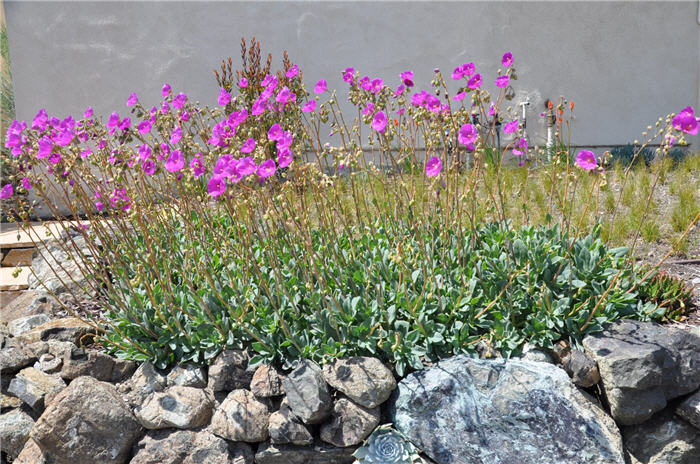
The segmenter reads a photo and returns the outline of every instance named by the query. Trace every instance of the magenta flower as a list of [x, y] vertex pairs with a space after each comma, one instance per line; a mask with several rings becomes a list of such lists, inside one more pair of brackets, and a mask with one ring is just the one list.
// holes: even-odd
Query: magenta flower
[[480, 87], [482, 83], [482, 79], [480, 74], [478, 73], [477, 73], [469, 79], [467, 86], [471, 89], [474, 90]]
[[284, 105], [288, 103], [291, 99], [292, 92], [290, 90], [287, 86], [283, 86], [283, 87], [278, 94], [275, 99], [275, 101]]
[[246, 88], [248, 85], [248, 80], [244, 77], [242, 77], [239, 81], [238, 83], [239, 87], [244, 88]]
[[123, 131], [127, 131], [130, 127], [131, 126], [131, 122], [129, 117], [125, 117], [118, 125], [118, 128]]
[[372, 128], [378, 132], [383, 133], [385, 130], [387, 123], [387, 115], [382, 111], [378, 111], [375, 115], [371, 124]]
[[129, 97], [126, 104], [129, 107], [134, 106], [137, 102], [138, 104], [138, 98], [136, 93], [134, 91]]
[[527, 140], [524, 138], [519, 138], [515, 143], [512, 150], [512, 153], [517, 156], [521, 156], [524, 155], [527, 150], [528, 144], [527, 145]]
[[156, 169], [156, 165], [154, 161], [149, 159], [145, 159], [147, 160], [144, 160], [141, 166], [144, 173], [147, 175], [151, 176], [155, 173]]
[[371, 102], [370, 101], [366, 107], [362, 109], [361, 113], [366, 116], [371, 114], [373, 113], [375, 108], [373, 103]]
[[49, 163], [53, 164], [53, 165], [57, 164], [61, 161], [61, 157], [62, 158], [60, 153], [51, 153], [48, 158]]
[[39, 111], [33, 120], [31, 127], [32, 129], [44, 131], [45, 130], [48, 122], [48, 115], [45, 109], [40, 109]]
[[171, 134], [170, 140], [170, 144], [173, 145], [177, 144], [182, 138], [182, 131], [180, 127], [176, 125]]
[[246, 176], [252, 174], [257, 168], [257, 167], [252, 157], [241, 158], [238, 162], [237, 169], [238, 173], [242, 176]]
[[280, 149], [289, 148], [291, 145], [293, 141], [293, 137], [290, 131], [284, 131], [282, 135], [278, 141], [277, 142], [277, 148]]
[[272, 141], [276, 141], [281, 139], [283, 135], [283, 132], [280, 125], [276, 123], [272, 125], [268, 131], [268, 139]]
[[325, 79], [320, 79], [316, 84], [314, 88], [314, 92], [317, 94], [321, 94], [325, 92], [327, 89], [327, 83]]
[[302, 112], [303, 112], [307, 113], [314, 112], [316, 108], [316, 101], [314, 100], [309, 100], [302, 108]]
[[425, 102], [427, 98], [430, 95], [424, 90], [411, 96], [411, 104], [414, 106], [422, 106]]
[[440, 99], [437, 97], [432, 95], [428, 95], [426, 98], [425, 104], [425, 108], [432, 112], [437, 114], [441, 111], [442, 107]]
[[38, 142], [38, 151], [36, 156], [38, 160], [39, 159], [45, 158], [49, 156], [53, 148], [53, 141], [47, 136], [43, 136]]
[[180, 109], [184, 106], [186, 102], [188, 97], [185, 93], [180, 93], [173, 99], [172, 104], [174, 108]]
[[170, 109], [170, 106], [168, 102], [167, 101], [163, 101], [161, 108], [161, 112], [162, 114], [166, 114], [169, 113]]
[[95, 201], [95, 206], [98, 211], [102, 211], [104, 209], [104, 205], [103, 202], [99, 201], [97, 201], [96, 203]]
[[161, 93], [163, 98], [168, 97], [171, 91], [171, 88], [170, 84], [166, 83], [165, 83], [162, 88]]
[[284, 168], [288, 166], [292, 162], [293, 158], [291, 151], [287, 147], [282, 149], [278, 149], [278, 154], [277, 161], [280, 168]]
[[230, 102], [231, 98], [230, 94], [226, 91], [226, 89], [222, 87], [219, 94], [218, 99], [218, 104], [221, 106], [225, 106]]
[[213, 171], [215, 175], [222, 175], [226, 174], [229, 169], [230, 164], [233, 162], [233, 157], [229, 154], [221, 155], [215, 164]]
[[242, 153], [246, 153], [246, 154], [250, 153], [255, 149], [256, 143], [254, 139], [252, 138], [248, 138], [241, 147], [240, 150]]
[[682, 110], [673, 118], [672, 122], [674, 129], [693, 135], [698, 134], [698, 119], [695, 117], [694, 110], [690, 105]]
[[463, 101], [466, 96], [466, 92], [464, 91], [462, 91], [458, 93], [453, 97], [453, 100], [458, 101]]
[[504, 88], [508, 86], [509, 82], [509, 78], [510, 79], [508, 75], [503, 75], [498, 77], [497, 77], [495, 81], [495, 85], [500, 88]]
[[197, 152], [190, 163], [190, 167], [193, 172], [194, 178], [198, 178], [203, 175], [205, 171], [205, 167], [202, 158], [202, 153]]
[[411, 71], [405, 71], [400, 74], [400, 78], [405, 86], [410, 88], [414, 86], [413, 77], [414, 79], [414, 73]]
[[93, 113], [93, 111], [92, 107], [89, 106], [85, 111], [84, 114], [84, 119], [88, 119], [88, 118], [92, 117]]
[[210, 196], [215, 197], [221, 195], [225, 192], [226, 188], [226, 184], [224, 176], [214, 175], [209, 181], [207, 187], [208, 192]]
[[297, 65], [295, 63], [285, 74], [285, 76], [288, 78], [292, 78], [298, 75], [299, 74], [299, 70]]
[[458, 135], [458, 142], [463, 145], [469, 145], [474, 143], [477, 139], [478, 133], [475, 127], [470, 123], [465, 123], [460, 129]]
[[183, 110], [180, 112], [179, 119], [184, 122], [188, 121], [190, 116], [188, 112], [184, 110]]
[[512, 66], [513, 62], [513, 57], [511, 52], [507, 52], [503, 55], [502, 60], [502, 65], [506, 67]]
[[453, 80], [458, 80], [462, 79], [463, 75], [462, 68], [461, 66], [457, 66], [453, 71], [452, 76], [451, 76]]
[[149, 145], [145, 144], [143, 144], [139, 146], [139, 157], [141, 160], [145, 160], [149, 158], [152, 154], [152, 151]]
[[184, 168], [185, 162], [184, 158], [182, 154], [179, 150], [174, 150], [167, 159], [165, 163], [166, 170], [172, 173], [177, 172]]
[[119, 114], [117, 112], [113, 112], [110, 116], [106, 126], [111, 129], [115, 128], [119, 124], [120, 120]]
[[439, 175], [441, 171], [442, 167], [442, 163], [439, 157], [433, 156], [427, 161], [425, 171], [427, 177], [435, 177]]
[[516, 132], [518, 128], [519, 124], [517, 120], [514, 120], [504, 125], [504, 133], [509, 134]]
[[73, 130], [69, 129], [65, 129], [60, 131], [54, 139], [55, 143], [61, 146], [66, 146], [70, 144], [74, 138], [75, 134]]
[[586, 150], [581, 150], [576, 157], [576, 163], [582, 170], [589, 171], [595, 169], [598, 165], [596, 157], [594, 153], [590, 151]]
[[376, 78], [371, 81], [371, 91], [376, 94], [380, 92], [384, 84], [383, 80], [379, 78]]
[[14, 194], [14, 190], [13, 185], [8, 183], [4, 185], [0, 191], [0, 199], [4, 199], [9, 198]]
[[369, 77], [370, 76], [364, 76], [358, 81], [358, 85], [364, 90], [367, 91], [371, 90], [371, 81]]
[[251, 110], [251, 114], [256, 116], [261, 114], [265, 111], [266, 107], [266, 102], [264, 99], [260, 98], [253, 103]]
[[151, 120], [145, 120], [138, 124], [137, 128], [139, 133], [141, 134], [145, 134], [149, 132], [152, 128], [153, 124]]
[[343, 75], [343, 80], [347, 83], [352, 84], [354, 81], [354, 69], [353, 67], [349, 67], [344, 70]]
[[472, 62], [468, 63], [466, 63], [461, 66], [461, 69], [463, 76], [471, 76], [475, 71], [475, 64]]
[[34, 187], [33, 186], [27, 177], [23, 177], [22, 181], [21, 181], [23, 189], [30, 190]]
[[257, 175], [263, 179], [271, 176], [275, 174], [276, 170], [276, 166], [273, 160], [269, 159], [260, 164], [257, 170]]
[[397, 88], [394, 94], [395, 97], [397, 97], [403, 94], [405, 90], [405, 88], [404, 84], [400, 84]]

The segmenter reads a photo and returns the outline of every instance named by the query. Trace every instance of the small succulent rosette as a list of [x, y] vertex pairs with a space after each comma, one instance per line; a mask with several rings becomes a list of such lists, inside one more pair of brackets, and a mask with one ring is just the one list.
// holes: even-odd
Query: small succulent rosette
[[418, 455], [416, 447], [410, 442], [399, 432], [392, 428], [390, 424], [386, 424], [376, 428], [366, 440], [362, 447], [358, 448], [352, 455], [357, 458], [356, 464], [412, 464], [420, 459]]

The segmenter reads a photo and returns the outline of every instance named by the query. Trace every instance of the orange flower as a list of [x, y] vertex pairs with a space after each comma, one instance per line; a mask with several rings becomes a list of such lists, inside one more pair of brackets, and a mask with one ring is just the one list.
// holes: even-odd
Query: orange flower
[[399, 123], [398, 119], [394, 118], [393, 121], [394, 125], [397, 126], [399, 125]]
[[550, 111], [553, 107], [553, 103], [550, 99], [547, 103], [547, 106]]
[[571, 101], [569, 104], [570, 110], [573, 111], [574, 107], [574, 101]]

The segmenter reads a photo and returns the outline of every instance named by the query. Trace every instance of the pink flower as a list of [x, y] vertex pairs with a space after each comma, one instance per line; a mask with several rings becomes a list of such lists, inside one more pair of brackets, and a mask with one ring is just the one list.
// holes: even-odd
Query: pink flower
[[397, 88], [394, 94], [395, 97], [397, 97], [403, 94], [405, 90], [405, 88], [404, 84], [400, 84]]
[[293, 94], [287, 86], [283, 86], [283, 87], [278, 94], [275, 99], [275, 101], [284, 105], [288, 103], [289, 101], [293, 101], [292, 96]]
[[371, 124], [372, 128], [378, 132], [383, 133], [385, 130], [387, 123], [387, 115], [382, 111], [378, 111], [375, 115]]
[[280, 125], [276, 123], [272, 125], [268, 131], [268, 139], [272, 141], [276, 141], [281, 139], [283, 135], [283, 132]]
[[48, 158], [49, 163], [54, 164], [54, 165], [59, 163], [61, 160], [61, 154], [59, 153], [52, 153]]
[[325, 92], [327, 89], [327, 83], [325, 79], [320, 79], [316, 84], [314, 88], [314, 92], [317, 94], [321, 94]]
[[432, 112], [438, 114], [441, 110], [441, 102], [439, 98], [435, 96], [429, 94], [426, 98], [425, 104], [425, 108]]
[[458, 80], [462, 79], [463, 75], [462, 68], [461, 66], [457, 66], [453, 71], [452, 76], [451, 76], [453, 80]]
[[439, 157], [433, 156], [427, 161], [425, 171], [427, 177], [435, 177], [439, 175], [441, 171], [442, 167], [442, 163]]
[[170, 84], [166, 83], [165, 83], [162, 88], [161, 93], [163, 98], [167, 97], [170, 94], [171, 88]]
[[238, 83], [239, 87], [244, 88], [246, 88], [248, 85], [248, 80], [244, 77], [242, 77], [239, 81]]
[[675, 129], [689, 134], [694, 135], [698, 134], [698, 121], [695, 116], [694, 109], [690, 106], [688, 106], [675, 116], [672, 121], [673, 127]]
[[510, 67], [513, 63], [513, 59], [512, 54], [511, 52], [507, 52], [503, 55], [502, 60], [502, 65], [506, 67]]
[[291, 145], [293, 141], [293, 137], [290, 131], [284, 131], [282, 135], [278, 141], [277, 142], [277, 148], [280, 149], [285, 148], [289, 148]]
[[238, 160], [237, 170], [242, 176], [246, 176], [252, 174], [257, 168], [254, 161], [252, 157], [246, 157]]
[[129, 107], [134, 106], [137, 102], [138, 104], [138, 98], [136, 93], [134, 91], [129, 97], [126, 104]]
[[478, 73], [477, 73], [469, 79], [467, 86], [472, 90], [476, 89], [480, 87], [482, 83], [482, 79], [480, 74]]
[[49, 156], [53, 148], [53, 142], [48, 136], [43, 136], [38, 142], [38, 151], [36, 156], [38, 160], [39, 159], [45, 158]]
[[354, 69], [353, 67], [349, 67], [344, 70], [343, 75], [343, 80], [347, 83], [352, 84], [354, 81]]
[[0, 199], [4, 199], [9, 198], [14, 194], [14, 190], [13, 185], [8, 183], [4, 185], [0, 191]]
[[177, 172], [184, 168], [185, 162], [184, 158], [182, 154], [179, 150], [174, 150], [167, 159], [165, 163], [166, 170], [172, 173]]
[[98, 211], [102, 211], [104, 209], [104, 205], [103, 202], [99, 201], [97, 201], [96, 203], [95, 201], [95, 206]]
[[266, 178], [272, 176], [276, 171], [276, 166], [274, 161], [269, 159], [260, 164], [257, 170], [257, 175], [261, 178]]
[[462, 65], [461, 69], [463, 76], [471, 76], [475, 71], [475, 64], [472, 62], [468, 63], [466, 63]]
[[168, 102], [167, 101], [163, 101], [161, 108], [161, 112], [162, 114], [166, 114], [169, 113], [170, 109], [170, 106]]
[[413, 77], [414, 79], [414, 73], [411, 71], [405, 71], [400, 74], [400, 78], [405, 86], [410, 88], [414, 86]]
[[465, 99], [466, 93], [465, 91], [462, 91], [458, 93], [453, 97], [453, 100], [457, 101], [461, 101]]
[[155, 173], [156, 169], [156, 165], [154, 161], [149, 159], [145, 159], [147, 160], [144, 160], [141, 166], [144, 173], [147, 175], [151, 176]]
[[504, 133], [509, 134], [516, 132], [519, 124], [517, 120], [514, 120], [510, 122], [505, 124], [504, 129]]
[[241, 147], [240, 150], [242, 153], [246, 153], [246, 154], [250, 153], [255, 149], [256, 143], [254, 139], [252, 138], [248, 138]]
[[93, 111], [92, 107], [89, 106], [85, 111], [84, 114], [84, 119], [88, 119], [89, 118], [93, 115]]
[[120, 120], [119, 114], [117, 112], [113, 112], [110, 116], [106, 126], [107, 127], [111, 129], [115, 128], [119, 124]]
[[595, 155], [593, 152], [586, 150], [581, 150], [576, 157], [576, 163], [582, 170], [589, 171], [595, 169], [597, 166], [597, 160]]
[[467, 145], [472, 144], [477, 140], [478, 133], [475, 127], [470, 123], [465, 123], [460, 129], [458, 135], [458, 142], [463, 145]]
[[171, 134], [170, 140], [170, 144], [173, 145], [177, 144], [182, 138], [182, 131], [180, 127], [176, 125]]
[[33, 120], [31, 127], [32, 129], [44, 131], [45, 130], [48, 122], [48, 115], [45, 109], [40, 109], [37, 114]]
[[371, 81], [371, 91], [376, 94], [380, 92], [384, 84], [383, 80], [378, 78], [376, 78]]
[[524, 155], [527, 150], [528, 145], [527, 144], [527, 140], [524, 138], [519, 138], [515, 143], [512, 150], [512, 153], [517, 156], [521, 156]]
[[424, 90], [411, 96], [411, 104], [414, 106], [422, 106], [425, 102], [429, 94]]
[[225, 192], [226, 188], [226, 184], [224, 176], [214, 175], [209, 181], [207, 187], [208, 192], [210, 196], [215, 197], [221, 195]]
[[266, 102], [264, 99], [260, 98], [253, 103], [251, 110], [251, 114], [256, 116], [261, 114], [265, 111], [266, 107]]
[[137, 127], [138, 131], [140, 134], [144, 134], [149, 133], [151, 129], [153, 124], [151, 120], [145, 120], [140, 123]]
[[230, 102], [231, 98], [230, 94], [226, 91], [226, 89], [222, 87], [219, 94], [218, 99], [218, 104], [221, 106], [225, 106]]
[[197, 152], [190, 163], [190, 167], [193, 171], [194, 178], [198, 178], [204, 174], [205, 170], [204, 164], [202, 160], [202, 153]]
[[302, 109], [302, 112], [308, 113], [310, 112], [314, 112], [316, 108], [316, 102], [315, 100], [311, 100], [307, 102]]
[[364, 76], [359, 80], [358, 84], [362, 89], [367, 91], [371, 90], [371, 81], [369, 77], [370, 76]]
[[184, 122], [188, 121], [190, 116], [188, 112], [183, 110], [180, 112], [179, 119]]
[[187, 95], [184, 93], [180, 93], [173, 99], [172, 104], [174, 108], [180, 109], [184, 106], [187, 100]]
[[366, 107], [362, 109], [361, 113], [366, 116], [372, 114], [374, 111], [374, 104], [371, 102], [370, 101]]
[[494, 116], [496, 112], [496, 107], [494, 103], [492, 102], [489, 107], [488, 113], [487, 111], [488, 116]]
[[152, 154], [152, 151], [149, 145], [145, 144], [143, 144], [139, 146], [139, 157], [141, 160], [145, 160], [149, 158]]
[[33, 186], [27, 177], [23, 177], [22, 181], [21, 181], [23, 188], [27, 190], [31, 190], [33, 187]]
[[295, 63], [285, 74], [285, 76], [288, 78], [292, 78], [298, 75], [299, 74], [299, 70], [297, 65]]
[[500, 88], [504, 88], [508, 86], [509, 82], [509, 78], [510, 79], [508, 75], [503, 75], [498, 77], [497, 77], [495, 81], [495, 85]]
[[287, 147], [282, 149], [278, 149], [278, 154], [277, 161], [280, 168], [284, 168], [291, 164], [293, 157], [290, 150]]

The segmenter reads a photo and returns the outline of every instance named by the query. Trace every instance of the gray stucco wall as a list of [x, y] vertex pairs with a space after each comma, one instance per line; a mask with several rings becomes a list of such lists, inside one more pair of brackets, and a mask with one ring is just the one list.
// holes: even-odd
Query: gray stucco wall
[[[309, 85], [324, 76], [332, 88], [345, 89], [339, 73], [346, 65], [396, 84], [399, 71], [414, 69], [418, 86], [428, 87], [433, 67], [439, 67], [447, 76], [456, 65], [473, 60], [491, 87], [503, 51], [513, 51], [518, 72], [516, 101], [528, 95], [532, 101], [527, 118], [532, 137], [541, 144], [544, 139], [544, 121], [539, 117], [544, 99], [563, 95], [577, 102], [572, 141], [581, 145], [620, 145], [641, 137], [641, 132], [659, 117], [691, 105], [700, 111], [700, 27], [698, 23], [698, 0], [682, 2], [408, 2], [183, 2], [5, 2], [18, 119], [31, 119], [41, 106], [54, 115], [80, 114], [89, 104], [102, 116], [115, 110], [126, 112], [125, 99], [134, 90], [145, 104], [157, 103], [164, 81], [205, 103], [214, 104], [218, 91], [212, 72], [230, 54], [238, 62], [240, 37], [255, 35], [279, 66], [284, 48], [301, 68]], [[697, 147], [697, 136], [690, 141]]]

